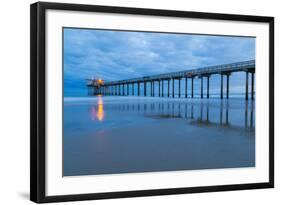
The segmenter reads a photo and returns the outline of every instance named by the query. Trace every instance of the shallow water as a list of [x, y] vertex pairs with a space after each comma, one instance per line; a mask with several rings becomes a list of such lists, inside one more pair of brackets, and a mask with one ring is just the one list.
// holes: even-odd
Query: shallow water
[[164, 171], [187, 170], [251, 167], [255, 166], [255, 117], [254, 102], [250, 101], [246, 102], [242, 99], [221, 100], [217, 99], [178, 99], [164, 98], [113, 96], [86, 98], [65, 98], [64, 103], [63, 171], [65, 176], [145, 172]]

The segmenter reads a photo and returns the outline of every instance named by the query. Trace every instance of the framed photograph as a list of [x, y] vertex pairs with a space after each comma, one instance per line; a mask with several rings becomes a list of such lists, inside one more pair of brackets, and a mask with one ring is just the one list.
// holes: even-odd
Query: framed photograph
[[270, 17], [134, 8], [40, 2], [31, 5], [31, 182], [30, 199], [37, 203], [175, 194], [266, 188], [274, 188], [274, 18]]

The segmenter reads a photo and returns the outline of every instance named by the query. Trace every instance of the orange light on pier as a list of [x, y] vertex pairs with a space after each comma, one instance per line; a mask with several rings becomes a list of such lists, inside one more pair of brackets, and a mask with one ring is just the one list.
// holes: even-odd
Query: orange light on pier
[[97, 81], [99, 85], [102, 85], [104, 83], [102, 79], [98, 79]]

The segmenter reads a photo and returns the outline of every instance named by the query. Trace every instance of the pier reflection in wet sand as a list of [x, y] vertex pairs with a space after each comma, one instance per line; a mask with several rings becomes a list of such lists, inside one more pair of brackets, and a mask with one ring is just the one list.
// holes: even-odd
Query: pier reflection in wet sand
[[64, 176], [126, 173], [163, 171], [190, 170], [224, 168], [238, 168], [255, 166], [255, 116], [254, 101], [247, 101], [240, 99], [223, 100], [217, 99], [173, 99], [130, 97], [105, 97], [100, 96], [86, 99], [66, 99], [64, 109]]

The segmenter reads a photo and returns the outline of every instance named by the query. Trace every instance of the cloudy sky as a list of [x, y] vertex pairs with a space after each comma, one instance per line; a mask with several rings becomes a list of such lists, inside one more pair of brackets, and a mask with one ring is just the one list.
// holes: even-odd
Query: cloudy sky
[[[115, 31], [80, 29], [74, 29], [64, 28], [64, 92], [65, 96], [83, 96], [87, 94], [85, 83], [85, 78], [98, 77], [108, 81], [125, 79], [143, 76], [197, 68], [207, 66], [255, 59], [255, 38], [217, 36], [197, 35], [136, 32]], [[243, 73], [234, 73], [231, 78], [231, 89], [236, 92], [243, 91], [243, 86], [240, 81], [246, 75]], [[211, 84], [218, 83], [219, 76], [214, 76], [211, 80]]]

